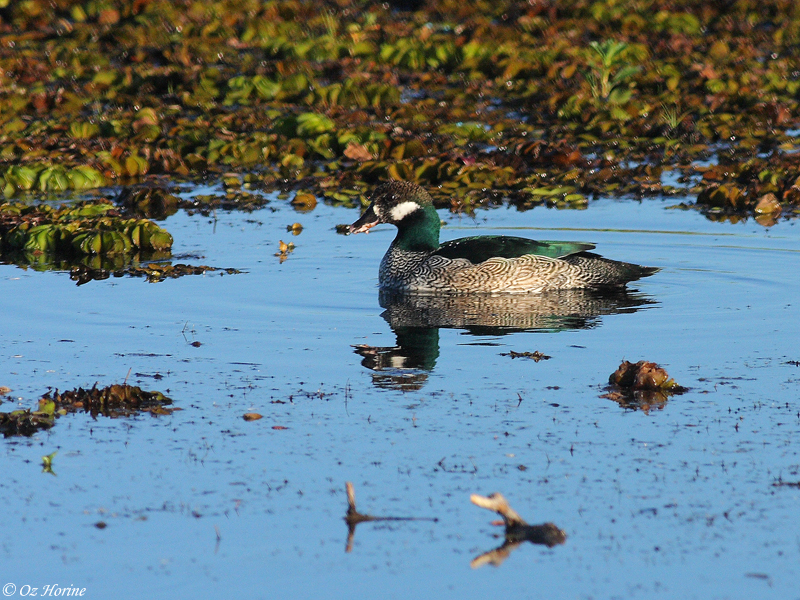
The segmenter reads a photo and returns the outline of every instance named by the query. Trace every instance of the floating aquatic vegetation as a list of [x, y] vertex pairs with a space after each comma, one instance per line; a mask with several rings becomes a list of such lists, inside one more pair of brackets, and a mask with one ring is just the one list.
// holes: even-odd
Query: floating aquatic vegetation
[[687, 389], [679, 385], [669, 376], [665, 370], [655, 363], [646, 361], [640, 361], [634, 364], [624, 360], [615, 372], [610, 375], [608, 393], [600, 396], [617, 402], [624, 408], [635, 410], [641, 410], [647, 415], [651, 409], [663, 409], [671, 395], [686, 393]]
[[282, 263], [288, 258], [288, 254], [292, 253], [295, 249], [294, 243], [290, 242], [288, 244], [281, 240], [279, 242], [279, 251], [274, 255], [279, 257], [279, 262]]
[[48, 455], [42, 456], [42, 472], [51, 474], [56, 475], [54, 471], [52, 470], [54, 457], [57, 453], [57, 450]]
[[154, 187], [146, 187], [140, 188], [124, 187], [116, 199], [116, 203], [127, 213], [154, 219], [162, 219], [176, 213], [182, 200], [177, 196], [162, 188]]
[[511, 351], [507, 353], [500, 353], [501, 356], [508, 356], [513, 359], [518, 358], [528, 358], [533, 360], [537, 363], [542, 360], [549, 360], [551, 356], [546, 355], [539, 351], [529, 352], [528, 351], [522, 352]]
[[[57, 414], [83, 412], [89, 413], [95, 417], [99, 415], [115, 418], [119, 417], [130, 416], [144, 412], [154, 415], [163, 415], [170, 414], [177, 409], [167, 407], [172, 404], [172, 400], [161, 393], [156, 391], [152, 392], [145, 391], [138, 387], [125, 384], [116, 384], [99, 389], [95, 386], [88, 390], [81, 388], [60, 393], [56, 389], [52, 394], [52, 399]], [[44, 400], [50, 401], [51, 393], [49, 392], [43, 396]]]
[[[645, 3], [567, 1], [554, 10], [544, 2], [525, 5], [509, 0], [479, 5], [442, 0], [421, 4], [413, 14], [395, 10], [390, 4], [269, 2], [248, 4], [248, 11], [232, 0], [211, 0], [187, 9], [168, 0], [53, 3], [45, 0], [8, 3], [0, 10], [4, 44], [0, 47], [0, 184], [8, 197], [74, 192], [109, 185], [149, 182], [153, 177], [254, 177], [264, 190], [302, 190], [321, 200], [346, 202], [341, 190], [363, 188], [388, 177], [411, 179], [442, 187], [438, 200], [456, 211], [472, 211], [491, 193], [522, 208], [543, 204], [580, 209], [595, 195], [699, 194], [712, 184], [743, 188], [744, 204], [700, 205], [709, 218], [719, 218], [720, 212], [754, 215], [759, 198], [774, 192], [785, 219], [798, 213], [784, 173], [796, 172], [800, 80], [794, 60], [798, 15], [790, 2], [743, 0], [732, 5], [647, 0]], [[174, 209], [174, 198], [137, 191], [136, 214], [159, 218]], [[520, 150], [533, 142], [559, 140], [574, 152], [533, 159]], [[690, 182], [709, 169], [700, 161], [718, 161], [732, 180], [703, 180], [702, 188]], [[657, 172], [665, 166], [681, 166], [687, 185], [664, 184]], [[211, 210], [218, 199], [226, 208], [248, 210], [257, 204], [235, 194], [233, 199], [218, 198], [198, 210]], [[761, 187], [739, 180], [754, 159], [770, 164], [758, 171]]]
[[624, 360], [618, 368], [609, 378], [609, 383], [622, 388], [637, 390], [669, 390], [680, 388], [668, 375], [666, 371], [654, 363], [646, 361], [640, 361], [634, 364]]
[[53, 210], [49, 205], [26, 205], [11, 203], [0, 204], [0, 248], [4, 253], [23, 252], [58, 256], [127, 254], [142, 251], [146, 252], [170, 250], [173, 237], [165, 230], [147, 219], [123, 218], [114, 205], [107, 201], [81, 203]]
[[40, 430], [50, 429], [55, 423], [55, 405], [50, 401], [40, 401], [37, 409], [22, 409], [9, 412], [0, 412], [0, 431], [5, 437], [18, 436], [30, 436]]
[[303, 229], [303, 227], [300, 223], [296, 222], [292, 224], [287, 226], [287, 232], [291, 232], [293, 236], [299, 236]]
[[312, 194], [307, 192], [298, 192], [292, 200], [291, 205], [299, 212], [303, 213], [312, 211], [316, 207], [317, 201], [316, 197]]
[[90, 413], [92, 417], [103, 416], [115, 418], [125, 417], [147, 412], [154, 416], [170, 414], [177, 409], [169, 408], [173, 401], [159, 392], [147, 392], [138, 387], [125, 384], [115, 384], [98, 390], [96, 385], [87, 391], [82, 388], [61, 393], [56, 390], [43, 395], [36, 409], [23, 409], [10, 412], [0, 412], [0, 431], [5, 437], [18, 436], [30, 436], [41, 430], [47, 430], [54, 426], [59, 418], [70, 413]]
[[70, 169], [59, 166], [33, 165], [13, 165], [8, 167], [3, 176], [5, 182], [3, 193], [6, 198], [14, 196], [18, 193], [31, 190], [43, 192], [62, 192], [68, 190], [84, 190], [100, 187], [105, 184], [105, 179], [99, 171], [88, 165], [79, 165]]
[[203, 265], [189, 265], [181, 263], [174, 264], [156, 263], [137, 264], [128, 264], [116, 269], [95, 268], [84, 265], [73, 266], [70, 270], [70, 278], [78, 284], [82, 285], [90, 281], [107, 279], [112, 276], [116, 277], [129, 276], [145, 278], [150, 283], [156, 283], [189, 275], [203, 275], [209, 272], [217, 272], [221, 274], [238, 274], [242, 272], [232, 268], [220, 268]]
[[230, 210], [240, 210], [246, 212], [251, 212], [267, 205], [271, 201], [264, 194], [254, 193], [242, 190], [230, 190], [224, 194], [202, 195], [194, 195], [189, 198], [181, 198], [177, 206], [191, 213], [198, 212], [204, 215], [210, 215], [215, 209]]
[[[217, 271], [228, 274], [240, 273], [236, 269], [162, 262], [171, 259], [172, 235], [148, 219], [125, 217], [117, 206], [106, 200], [92, 202], [86, 201], [55, 209], [46, 204], [26, 205], [19, 203], [0, 203], [0, 260], [36, 270], [56, 270], [69, 271], [72, 279], [80, 285], [92, 281], [127, 275], [146, 278], [150, 282], [157, 282], [186, 275], [194, 275]], [[161, 215], [176, 210], [181, 199], [159, 188], [143, 188], [135, 191], [125, 188], [120, 195], [120, 203], [129, 211]]]

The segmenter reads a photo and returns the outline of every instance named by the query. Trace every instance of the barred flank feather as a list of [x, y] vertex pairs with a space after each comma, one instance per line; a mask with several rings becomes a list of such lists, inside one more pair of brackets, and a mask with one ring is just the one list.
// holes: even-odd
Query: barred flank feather
[[381, 263], [379, 278], [381, 288], [408, 292], [461, 294], [468, 293], [536, 293], [553, 290], [621, 286], [628, 282], [654, 273], [657, 269], [609, 260], [590, 253], [583, 253], [562, 259], [533, 255], [525, 255], [515, 259], [492, 258], [475, 265], [465, 259], [449, 259], [438, 255], [426, 256], [419, 253], [404, 251], [392, 245]]

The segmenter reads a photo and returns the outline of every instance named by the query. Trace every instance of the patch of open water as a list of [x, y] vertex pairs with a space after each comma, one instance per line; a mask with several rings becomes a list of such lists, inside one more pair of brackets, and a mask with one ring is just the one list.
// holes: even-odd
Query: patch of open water
[[[48, 386], [67, 389], [127, 381], [168, 394], [181, 409], [170, 416], [110, 419], [68, 414], [51, 431], [2, 441], [3, 471], [0, 561], [4, 583], [85, 587], [88, 598], [172, 597], [479, 598], [497, 594], [587, 598], [799, 598], [800, 488], [772, 484], [800, 481], [800, 405], [798, 401], [800, 318], [800, 227], [789, 221], [767, 230], [752, 222], [734, 225], [707, 221], [695, 212], [666, 210], [672, 201], [595, 201], [584, 211], [494, 209], [472, 218], [444, 214], [443, 239], [488, 233], [595, 242], [603, 256], [663, 267], [661, 272], [637, 283], [625, 304], [583, 302], [572, 313], [515, 325], [515, 331], [465, 326], [428, 307], [383, 312], [376, 287], [377, 266], [395, 231], [386, 225], [365, 236], [337, 236], [333, 225], [355, 221], [358, 211], [323, 206], [301, 215], [279, 200], [252, 214], [217, 212], [216, 219], [179, 212], [164, 223], [176, 238], [174, 253], [202, 256], [202, 264], [243, 269], [243, 275], [208, 274], [148, 285], [139, 279], [114, 278], [77, 287], [65, 273], [39, 273], [0, 265], [3, 307], [0, 317], [1, 381], [19, 400], [0, 403], [0, 411], [31, 407]], [[469, 503], [469, 495], [500, 491], [529, 523], [552, 521], [567, 532], [566, 544], [550, 548], [524, 543], [498, 567], [469, 568], [471, 559], [501, 544], [492, 514]], [[628, 410], [599, 395], [621, 359], [658, 361], [688, 392], [648, 411]], [[359, 510], [378, 515], [434, 517], [439, 520], [360, 523], [347, 554], [344, 481], [354, 481]], [[273, 254], [295, 220], [304, 225], [294, 251], [283, 264]], [[473, 323], [488, 314], [514, 317], [513, 306], [473, 310]], [[538, 362], [501, 354], [539, 350], [552, 358]], [[410, 329], [403, 319], [422, 310], [427, 328]], [[41, 472], [41, 457], [56, 450], [52, 475]], [[245, 412], [260, 412], [265, 418], [246, 423]]]

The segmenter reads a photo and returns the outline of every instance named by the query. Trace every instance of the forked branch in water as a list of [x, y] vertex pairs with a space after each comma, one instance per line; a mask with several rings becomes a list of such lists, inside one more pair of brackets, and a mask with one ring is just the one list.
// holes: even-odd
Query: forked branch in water
[[524, 542], [528, 542], [545, 545], [549, 547], [564, 543], [566, 539], [566, 533], [554, 524], [549, 522], [539, 525], [530, 525], [514, 510], [510, 506], [505, 498], [499, 493], [494, 493], [487, 497], [474, 494], [470, 496], [471, 501], [478, 506], [494, 511], [501, 515], [505, 529], [505, 536], [504, 543], [499, 547], [478, 556], [470, 563], [474, 569], [487, 564], [498, 566], [507, 558], [511, 551]]
[[346, 482], [346, 490], [348, 502], [348, 508], [344, 519], [348, 527], [348, 536], [346, 546], [346, 552], [350, 552], [352, 549], [354, 535], [356, 527], [359, 523], [370, 521], [399, 521], [426, 520], [436, 522], [438, 518], [410, 517], [390, 517], [375, 516], [359, 513], [356, 507], [354, 485], [350, 482]]

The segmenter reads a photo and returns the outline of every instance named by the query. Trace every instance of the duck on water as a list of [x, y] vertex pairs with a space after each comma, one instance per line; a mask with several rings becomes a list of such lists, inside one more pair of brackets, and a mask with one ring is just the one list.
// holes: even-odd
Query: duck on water
[[588, 251], [594, 248], [594, 244], [578, 242], [538, 241], [525, 238], [504, 236], [475, 236], [439, 243], [440, 220], [429, 194], [419, 185], [409, 182], [391, 181], [377, 187], [371, 195], [371, 203], [357, 221], [349, 227], [350, 233], [365, 233], [380, 222], [396, 225], [399, 231], [380, 263], [379, 284], [381, 289], [424, 294], [470, 294], [538, 293], [553, 290], [614, 288], [653, 274], [660, 269], [606, 259]]

